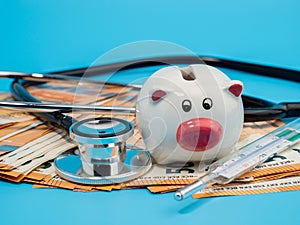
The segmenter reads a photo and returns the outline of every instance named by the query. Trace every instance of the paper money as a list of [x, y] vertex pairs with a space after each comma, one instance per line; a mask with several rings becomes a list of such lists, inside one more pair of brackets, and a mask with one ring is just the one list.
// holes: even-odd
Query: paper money
[[[36, 119], [34, 116], [24, 112], [14, 111], [6, 109], [0, 109], [0, 129], [5, 127], [3, 126], [7, 124], [12, 124], [14, 123], [28, 121]], [[10, 93], [8, 93], [0, 92], [0, 99], [3, 100], [13, 100]]]
[[289, 191], [300, 190], [300, 176], [296, 176], [294, 177], [290, 177], [286, 178], [260, 182], [245, 184], [241, 184], [237, 185], [233, 184], [228, 185], [216, 186], [216, 185], [210, 188], [205, 189], [193, 195], [193, 198], [200, 198], [216, 196], [237, 195], [245, 195], [252, 194], [267, 193], [274, 192]]
[[[88, 191], [101, 190], [123, 189], [128, 188], [145, 187], [147, 186], [149, 190], [156, 192], [162, 192], [173, 191], [182, 186], [190, 183], [204, 174], [204, 172], [199, 170], [199, 163], [190, 162], [182, 166], [181, 164], [165, 165], [160, 165], [154, 164], [149, 172], [143, 176], [133, 181], [122, 184], [116, 185], [99, 186], [81, 185], [77, 186], [73, 183], [66, 181], [59, 177], [55, 175], [55, 170], [53, 167], [51, 176], [47, 176], [47, 173], [43, 176], [48, 178], [40, 181], [36, 187], [40, 187], [39, 185], [43, 185], [41, 187], [56, 187], [79, 190], [83, 191], [84, 190]], [[257, 138], [261, 136], [256, 134], [251, 136], [247, 139], [239, 143], [239, 146], [242, 146]], [[137, 132], [129, 143], [135, 144], [137, 143], [142, 144], [139, 133]], [[247, 182], [245, 178], [243, 182]]]
[[149, 186], [146, 188], [152, 193], [164, 193], [173, 192], [185, 186], [185, 185], [180, 184], [182, 185], [161, 185], [155, 186], [157, 185]]
[[47, 128], [47, 132], [40, 137], [22, 146], [11, 152], [0, 157], [0, 175], [1, 177], [12, 181], [19, 182], [24, 179], [26, 175], [30, 173], [36, 168], [46, 162], [54, 158], [59, 154], [76, 146], [66, 137], [66, 132], [58, 129], [52, 128]]
[[[300, 176], [300, 143], [295, 145], [279, 154], [274, 155], [274, 156], [262, 164], [263, 165], [258, 166], [251, 171], [243, 175], [237, 179], [232, 187], [236, 187], [242, 185], [246, 183], [266, 182], [267, 181], [280, 179], [293, 176]], [[158, 186], [148, 187], [149, 190], [154, 193], [163, 192], [167, 192], [176, 190], [179, 188], [183, 187], [183, 185], [179, 185], [163, 186]], [[217, 185], [217, 187], [221, 187], [224, 185]], [[215, 190], [212, 187], [211, 190]]]
[[[172, 185], [187, 184], [192, 182], [204, 175], [205, 169], [208, 165], [204, 163], [200, 164], [197, 162], [189, 162], [183, 165], [177, 163], [166, 165], [162, 165], [154, 164], [150, 170], [143, 176], [131, 182], [126, 183], [122, 186], [128, 187], [132, 187], [136, 186], [166, 184]], [[244, 138], [249, 137], [246, 139], [241, 139], [240, 143], [234, 149], [239, 148], [272, 131], [276, 129], [285, 123], [279, 121], [262, 121], [264, 122], [246, 123], [241, 136]], [[265, 170], [260, 170], [256, 172], [260, 176], [278, 172], [283, 171], [291, 171], [293, 166], [294, 165], [289, 165], [290, 169], [286, 167], [275, 171], [275, 167], [273, 165], [274, 171], [268, 169], [272, 168], [272, 163], [270, 163], [267, 168], [261, 168]]]
[[32, 186], [35, 188], [62, 188], [71, 190], [76, 191], [100, 191], [98, 190], [107, 191], [111, 191], [111, 190], [119, 188], [118, 185], [95, 186], [89, 185], [82, 185], [67, 181], [61, 178], [55, 173], [55, 169], [53, 161], [48, 161], [40, 166], [30, 173], [24, 178], [24, 181], [35, 184]]
[[254, 134], [258, 134], [263, 135], [267, 134], [280, 127], [284, 125], [284, 124], [285, 123], [280, 120], [273, 120], [269, 121], [265, 121], [251, 122], [247, 122], [243, 124], [243, 128], [239, 141], [241, 141], [245, 139]]
[[[260, 182], [251, 183], [243, 184], [239, 184], [219, 185], [214, 185], [213, 187], [205, 189], [193, 195], [193, 198], [200, 198], [217, 196], [240, 195], [257, 194], [275, 192], [289, 191], [300, 190], [300, 172], [298, 172], [293, 175], [291, 174], [288, 175], [289, 177], [267, 180]], [[162, 193], [171, 192], [175, 191], [184, 186], [185, 185], [175, 185], [171, 186], [151, 186], [147, 188], [153, 193]]]
[[[63, 180], [55, 174], [55, 170], [52, 163], [47, 170], [41, 169], [40, 165], [44, 165], [53, 159], [59, 154], [74, 147], [74, 143], [71, 142], [68, 137], [57, 129], [47, 127], [48, 132], [42, 133], [42, 137], [36, 137], [29, 143], [22, 143], [19, 148], [12, 152], [0, 157], [0, 177], [16, 182], [26, 180], [27, 182], [38, 183], [45, 186], [53, 186], [72, 189], [75, 190], [84, 190], [88, 191], [95, 190], [111, 190], [112, 187], [99, 186], [95, 187], [84, 185], [75, 185], [70, 182]], [[100, 101], [96, 104], [111, 105], [109, 104], [129, 105], [133, 105], [138, 93], [138, 92], [131, 88], [127, 88], [111, 86], [106, 86], [96, 98]], [[58, 102], [64, 99], [70, 100], [75, 97], [75, 92], [79, 92], [71, 85], [67, 85], [66, 88], [59, 85], [57, 87], [57, 92], [50, 88], [49, 85], [44, 84], [36, 87], [29, 88], [32, 94], [38, 95], [44, 100], [48, 101], [53, 100]], [[97, 113], [93, 114], [73, 114], [75, 117], [83, 119], [88, 117], [103, 116], [111, 116], [111, 113]], [[89, 97], [85, 94], [91, 94], [91, 92], [86, 90], [81, 90], [80, 95], [79, 93], [81, 103], [86, 101], [85, 97]], [[130, 115], [117, 116], [130, 121], [134, 121], [134, 116]], [[20, 132], [23, 128], [20, 127], [21, 123], [18, 123], [16, 128], [8, 133], [16, 132]], [[142, 138], [135, 139], [131, 138], [133, 143], [137, 143]], [[16, 144], [16, 142], [20, 141], [20, 135], [17, 140], [16, 138], [12, 143]], [[39, 132], [38, 128], [33, 131]], [[29, 131], [27, 131], [22, 134], [23, 136]], [[115, 99], [111, 100], [112, 96]], [[99, 92], [97, 89], [95, 93]]]
[[20, 122], [28, 121], [36, 119], [35, 118], [35, 117], [26, 113], [22, 112], [17, 112], [1, 109], [0, 110], [0, 125], [9, 124]]
[[111, 85], [101, 85], [89, 83], [81, 83], [79, 86], [77, 82], [65, 82], [51, 81], [53, 82], [44, 83], [40, 85], [27, 87], [27, 89], [30, 93], [41, 101], [50, 102], [63, 103], [67, 103], [86, 104], [91, 103], [95, 104], [99, 102], [105, 101], [109, 99], [116, 99], [116, 97], [129, 93], [136, 89], [128, 87], [123, 87]]
[[272, 174], [290, 172], [300, 170], [300, 145], [299, 143], [295, 145], [279, 154], [276, 154], [261, 165], [256, 167], [252, 171], [241, 176], [240, 179], [252, 177], [255, 178], [263, 176]]
[[33, 121], [29, 121], [11, 124], [11, 125], [5, 127], [4, 129], [0, 129], [0, 155], [14, 150], [21, 146], [22, 146], [40, 137], [49, 132], [50, 132], [50, 129], [45, 125], [40, 123], [40, 121], [35, 120]]
[[[46, 148], [36, 151], [46, 139], [49, 142], [56, 142], [59, 138], [56, 133], [51, 132], [43, 137], [32, 142], [8, 154], [4, 157], [0, 158], [2, 165], [0, 173], [8, 179], [18, 182], [26, 178], [32, 181], [36, 178], [44, 178], [40, 180], [35, 179], [35, 182], [47, 186], [52, 186], [64, 188], [90, 191], [93, 190], [107, 190], [125, 188], [143, 187], [153, 185], [181, 185], [190, 183], [204, 174], [204, 172], [199, 170], [199, 163], [191, 162], [188, 163], [183, 166], [179, 164], [165, 165], [159, 165], [155, 164], [147, 174], [133, 181], [118, 185], [99, 186], [79, 185], [75, 185], [72, 183], [62, 179], [55, 174], [55, 169], [51, 167], [51, 174], [49, 170], [43, 172], [34, 170], [38, 166], [54, 158], [62, 150], [59, 150], [50, 157], [46, 154], [49, 149]], [[137, 130], [135, 130], [135, 134], [128, 142], [129, 144], [138, 145], [136, 144], [143, 145], [141, 137]], [[268, 126], [263, 123], [263, 127], [268, 127], [266, 132], [270, 131]], [[75, 147], [71, 145], [66, 148]], [[27, 164], [25, 162], [29, 161], [33, 161]], [[123, 117], [128, 119], [128, 115]], [[59, 146], [63, 145], [59, 141]], [[251, 138], [257, 138], [257, 135]], [[247, 145], [247, 141], [243, 143]]]
[[[101, 186], [96, 186], [76, 184], [65, 180], [56, 175], [53, 160], [58, 154], [66, 150], [73, 148], [74, 144], [68, 140], [66, 136], [61, 134], [58, 130], [54, 131], [48, 128], [48, 131], [37, 138], [33, 139], [28, 143], [23, 143], [19, 148], [12, 152], [0, 157], [0, 177], [16, 182], [24, 181], [33, 183], [34, 187], [47, 188], [58, 187], [78, 191], [97, 191], [101, 190], [110, 191], [115, 189], [136, 188], [143, 188], [147, 187], [151, 192], [162, 193], [176, 190], [181, 187], [192, 182], [202, 176], [207, 165], [193, 162], [189, 162], [183, 165], [179, 164], [162, 165], [154, 164], [150, 171], [143, 176], [135, 180], [121, 184]], [[78, 88], [75, 83], [65, 84], [52, 82], [29, 88], [29, 92], [44, 101], [59, 102], [66, 102], [84, 104], [88, 103], [111, 106], [115, 105], [130, 106], [135, 106], [138, 93], [136, 89], [125, 87], [118, 87], [110, 85], [101, 87], [91, 84]], [[277, 155], [253, 171], [239, 178], [239, 183], [232, 183], [235, 185], [248, 185], [258, 182], [268, 182], [272, 180], [287, 179], [286, 176], [297, 176], [299, 172], [300, 154], [297, 147], [290, 152]], [[282, 121], [269, 121], [265, 122], [245, 123], [239, 144], [235, 148], [239, 148], [262, 135], [266, 134], [283, 125]], [[93, 113], [72, 113], [78, 120], [98, 116], [116, 116], [131, 121], [135, 124], [135, 117], [131, 115], [118, 115], [111, 113]], [[128, 140], [128, 145], [138, 146], [145, 148], [143, 141], [137, 129], [135, 129], [135, 135]], [[21, 138], [17, 138], [12, 142], [15, 143]]]

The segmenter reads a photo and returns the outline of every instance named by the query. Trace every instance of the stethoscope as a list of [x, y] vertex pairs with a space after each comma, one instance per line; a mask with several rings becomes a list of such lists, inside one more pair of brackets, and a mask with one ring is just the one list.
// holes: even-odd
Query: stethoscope
[[[55, 160], [56, 172], [62, 177], [73, 182], [85, 184], [108, 184], [125, 182], [136, 178], [147, 172], [152, 166], [151, 156], [148, 151], [126, 144], [129, 137], [133, 135], [134, 125], [130, 122], [122, 119], [107, 117], [92, 118], [78, 121], [64, 113], [74, 111], [91, 111], [129, 113], [135, 113], [136, 109], [132, 107], [111, 106], [79, 105], [58, 104], [42, 103], [30, 94], [26, 89], [27, 86], [37, 84], [51, 80], [75, 80], [80, 81], [80, 77], [84, 75], [91, 76], [105, 74], [116, 71], [132, 69], [169, 64], [194, 64], [200, 61], [211, 66], [219, 67], [257, 74], [296, 82], [300, 82], [300, 71], [293, 70], [236, 61], [218, 58], [208, 57], [180, 56], [168, 57], [150, 58], [117, 63], [65, 71], [56, 72], [55, 74], [26, 73], [12, 72], [0, 72], [0, 78], [14, 78], [11, 87], [12, 96], [19, 101], [4, 101], [0, 102], [1, 107], [10, 108], [17, 108], [31, 110], [38, 118], [55, 124], [63, 128], [68, 131], [69, 135], [78, 145], [79, 150], [73, 149], [58, 156]], [[253, 97], [243, 95], [242, 97], [244, 108], [244, 121], [256, 121], [294, 117], [300, 117], [300, 102], [288, 102], [275, 104], [269, 101]], [[127, 84], [119, 83], [109, 83], [114, 85], [127, 86]], [[142, 86], [136, 85], [131, 85], [132, 88], [138, 89]], [[91, 82], [95, 85], [96, 81], [85, 80], [85, 82]], [[104, 82], [98, 81], [99, 85]], [[86, 72], [88, 68], [88, 75]]]

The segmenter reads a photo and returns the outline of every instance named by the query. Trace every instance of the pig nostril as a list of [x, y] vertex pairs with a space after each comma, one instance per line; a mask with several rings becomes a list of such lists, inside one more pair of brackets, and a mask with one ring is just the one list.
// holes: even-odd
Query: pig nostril
[[202, 151], [207, 150], [214, 147], [220, 142], [222, 135], [222, 126], [218, 122], [211, 119], [205, 118], [195, 118], [197, 119], [192, 119], [183, 123], [179, 125], [176, 135], [176, 139], [179, 145], [183, 148], [190, 151]]

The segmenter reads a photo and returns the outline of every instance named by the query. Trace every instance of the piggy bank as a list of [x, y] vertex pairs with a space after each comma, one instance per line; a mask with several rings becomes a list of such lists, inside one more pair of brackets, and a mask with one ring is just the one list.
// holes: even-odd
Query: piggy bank
[[141, 89], [137, 102], [136, 112], [137, 125], [147, 148], [156, 162], [160, 164], [166, 164], [176, 162], [199, 161], [209, 161], [223, 157], [230, 152], [232, 148], [238, 140], [242, 129], [243, 121], [243, 107], [241, 97], [243, 85], [240, 81], [235, 80], [231, 80], [221, 71], [213, 67], [199, 64], [200, 65], [191, 65], [185, 68], [180, 68], [176, 66], [167, 67], [159, 70], [149, 77]]

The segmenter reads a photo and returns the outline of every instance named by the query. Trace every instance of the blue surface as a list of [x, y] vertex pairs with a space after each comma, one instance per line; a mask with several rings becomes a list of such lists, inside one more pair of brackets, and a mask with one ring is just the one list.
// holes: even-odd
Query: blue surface
[[31, 189], [30, 185], [1, 184], [2, 191], [0, 196], [2, 205], [1, 216], [2, 224], [157, 224], [159, 220], [161, 224], [299, 224], [298, 209], [299, 196], [296, 192], [256, 195], [202, 199], [198, 200], [190, 199], [184, 202], [179, 202], [173, 201], [171, 194], [157, 195], [150, 194], [145, 190], [127, 190], [117, 191], [110, 193], [106, 192], [96, 193], [75, 193], [63, 190], [53, 190]]
[[[88, 66], [108, 50], [129, 42], [144, 40], [159, 40], [170, 41], [188, 48], [197, 53], [219, 56], [247, 61], [300, 69], [300, 44], [299, 14], [300, 4], [297, 0], [278, 1], [266, 0], [240, 1], [236, 0], [220, 1], [203, 1], [189, 0], [176, 2], [169, 0], [162, 1], [154, 0], [147, 2], [134, 0], [120, 1], [66, 1], [8, 1], [0, 3], [0, 69], [31, 72], [44, 72]], [[257, 195], [212, 198], [196, 200], [190, 199], [184, 202], [175, 202], [171, 194], [151, 194], [146, 190], [127, 190], [108, 192], [82, 193], [53, 189], [33, 189], [27, 184], [16, 184], [0, 181], [1, 216], [0, 224], [154, 224], [226, 224], [300, 224], [298, 205], [300, 198], [300, 191]], [[273, 80], [230, 71], [226, 71], [233, 79], [241, 79], [245, 84], [245, 93], [263, 97], [275, 101], [300, 100], [300, 85], [285, 81]], [[0, 80], [1, 90], [8, 90], [8, 81]], [[122, 80], [128, 79], [129, 75]]]

